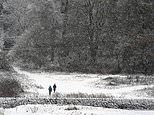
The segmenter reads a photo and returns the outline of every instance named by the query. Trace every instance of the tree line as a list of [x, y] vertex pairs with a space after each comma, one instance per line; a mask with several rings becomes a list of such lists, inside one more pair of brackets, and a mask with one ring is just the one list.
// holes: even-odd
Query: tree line
[[9, 44], [7, 41], [13, 41], [14, 45], [9, 50], [7, 55], [13, 63], [26, 68], [35, 69], [54, 70], [58, 71], [83, 72], [110, 74], [126, 73], [127, 74], [153, 74], [154, 66], [154, 4], [154, 0], [6, 0], [1, 3], [1, 16], [5, 19], [2, 24], [3, 30], [3, 41]]

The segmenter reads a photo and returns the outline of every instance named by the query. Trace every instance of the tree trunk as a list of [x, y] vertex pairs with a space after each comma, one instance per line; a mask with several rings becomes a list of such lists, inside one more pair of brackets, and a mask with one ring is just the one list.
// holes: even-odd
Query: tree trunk
[[54, 61], [55, 51], [54, 53], [55, 48], [51, 48], [51, 53], [50, 51], [51, 59], [50, 61], [53, 62]]
[[96, 59], [98, 47], [96, 43], [95, 45], [94, 43], [90, 45], [90, 52], [91, 60], [91, 64], [96, 64]]
[[68, 56], [69, 52], [68, 48], [67, 47], [68, 43], [67, 45], [66, 33], [67, 35], [67, 30], [68, 16], [68, 9], [69, 1], [68, 0], [64, 0], [62, 1], [62, 5], [61, 8], [62, 6], [61, 13], [63, 13], [63, 27], [62, 36], [62, 40], [63, 42], [62, 43], [64, 48], [62, 50], [64, 51], [62, 51], [65, 57]]

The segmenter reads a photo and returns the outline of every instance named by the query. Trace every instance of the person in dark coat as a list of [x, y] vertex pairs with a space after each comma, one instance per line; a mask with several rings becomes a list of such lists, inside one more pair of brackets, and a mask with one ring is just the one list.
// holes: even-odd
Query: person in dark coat
[[56, 84], [54, 84], [53, 86], [54, 94], [56, 90]]
[[52, 87], [50, 85], [48, 89], [49, 91], [49, 95], [51, 95], [52, 89]]

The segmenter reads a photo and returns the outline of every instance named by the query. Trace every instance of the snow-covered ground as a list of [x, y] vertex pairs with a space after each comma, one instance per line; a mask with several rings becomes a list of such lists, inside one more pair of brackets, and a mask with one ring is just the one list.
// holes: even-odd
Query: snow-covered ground
[[[83, 74], [73, 73], [69, 74], [63, 73], [49, 73], [39, 72], [35, 73], [23, 71], [17, 68], [14, 69], [20, 74], [24, 75], [18, 78], [25, 84], [29, 87], [25, 87], [25, 91], [30, 92], [30, 94], [36, 94], [37, 96], [44, 97], [48, 96], [48, 89], [49, 85], [53, 85], [55, 82], [57, 85], [57, 92], [61, 93], [62, 94], [79, 93], [94, 94], [101, 94], [110, 95], [119, 98], [133, 98], [131, 99], [140, 98], [148, 98], [148, 97], [140, 95], [136, 96], [136, 90], [145, 89], [143, 88], [153, 87], [154, 85], [145, 85], [129, 86], [111, 87], [107, 87], [101, 83], [101, 85], [96, 85], [99, 80], [102, 79], [109, 77], [116, 77], [120, 75], [107, 75], [87, 74]], [[100, 107], [80, 106], [75, 105], [75, 106], [78, 110], [65, 110], [68, 108], [74, 107], [73, 105], [64, 105], [66, 106], [60, 105], [47, 105], [43, 104], [45, 105], [24, 105], [18, 106], [14, 108], [6, 109], [0, 108], [0, 115], [154, 115], [154, 111], [131, 110], [111, 109], [104, 108]], [[122, 77], [127, 77], [125, 76], [119, 76]]]
[[23, 105], [15, 108], [5, 109], [0, 109], [0, 115], [154, 115], [154, 111], [149, 111], [133, 110], [129, 110], [113, 109], [109, 109], [98, 107], [79, 106], [74, 106], [79, 110], [67, 110], [65, 109], [75, 107], [72, 105], [65, 106], [51, 105]]
[[[122, 87], [110, 88], [106, 88], [105, 84], [100, 87], [97, 87], [96, 84], [100, 79], [103, 79], [109, 77], [115, 77], [118, 75], [107, 75], [89, 74], [81, 74], [73, 73], [69, 74], [63, 73], [43, 73], [45, 72], [36, 73], [28, 72], [20, 70], [17, 68], [14, 69], [20, 74], [23, 74], [27, 76], [27, 79], [29, 79], [29, 81], [27, 84], [27, 85], [34, 84], [35, 87], [31, 87], [31, 85], [29, 89], [27, 89], [27, 92], [31, 92], [35, 93], [40, 96], [48, 96], [48, 89], [49, 85], [53, 85], [55, 82], [57, 86], [57, 92], [61, 93], [62, 94], [79, 93], [96, 94], [100, 94], [111, 95], [118, 98], [148, 98], [144, 96], [146, 95], [140, 95], [136, 96], [136, 92], [134, 91], [150, 87], [153, 87], [154, 85], [148, 85], [128, 86]], [[122, 77], [126, 77], [124, 76], [119, 76]], [[25, 82], [27, 82], [26, 80]]]

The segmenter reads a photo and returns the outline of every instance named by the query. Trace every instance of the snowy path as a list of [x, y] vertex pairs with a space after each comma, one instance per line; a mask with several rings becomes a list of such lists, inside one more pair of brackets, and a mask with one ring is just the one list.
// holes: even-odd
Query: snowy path
[[[123, 87], [115, 89], [110, 89], [103, 87], [100, 88], [95, 86], [95, 84], [100, 78], [101, 77], [96, 74], [73, 74], [55, 73], [32, 73], [20, 70], [16, 68], [15, 69], [19, 74], [23, 74], [27, 76], [30, 81], [38, 86], [44, 87], [42, 88], [34, 87], [29, 89], [28, 92], [34, 92], [38, 94], [40, 96], [47, 96], [48, 94], [48, 89], [49, 85], [53, 85], [55, 82], [57, 85], [57, 92], [59, 92], [63, 94], [75, 93], [79, 93], [96, 94], [102, 94], [111, 95], [115, 97], [126, 98], [144, 98], [142, 97], [137, 97], [133, 92], [133, 91], [143, 89], [149, 87], [153, 87], [154, 85], [146, 86], [148, 85], [131, 86]], [[109, 76], [106, 75], [102, 75], [101, 78], [105, 78]]]
[[79, 106], [75, 106], [78, 110], [71, 110], [69, 111], [64, 109], [66, 109], [71, 107], [75, 107], [71, 105], [65, 106], [49, 105], [23, 105], [15, 108], [5, 109], [0, 109], [0, 115], [10, 115], [11, 112], [11, 115], [154, 115], [154, 111], [149, 111], [133, 110], [129, 110], [113, 109], [108, 109], [99, 107], [95, 107]]

